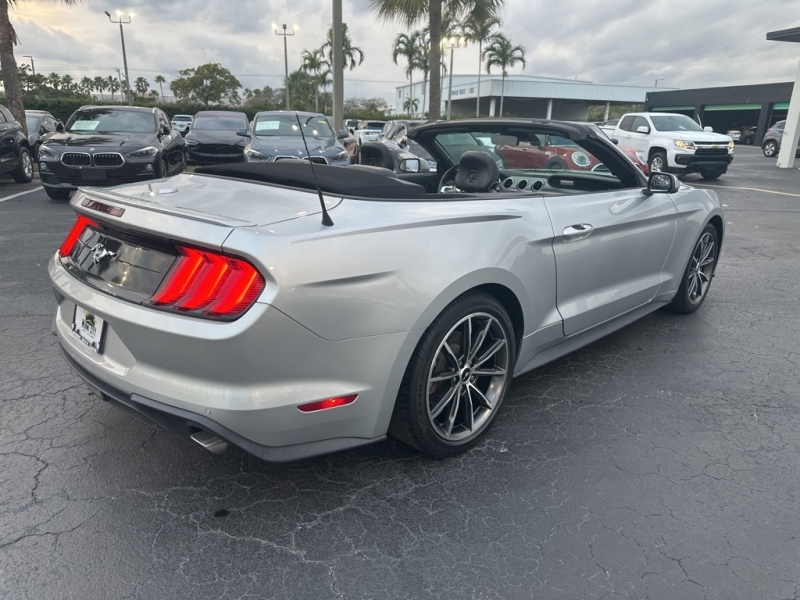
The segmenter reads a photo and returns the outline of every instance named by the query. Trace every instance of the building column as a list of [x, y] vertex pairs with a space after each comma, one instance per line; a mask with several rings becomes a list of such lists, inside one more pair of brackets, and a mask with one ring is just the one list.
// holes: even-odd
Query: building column
[[495, 117], [496, 113], [496, 98], [492, 97], [490, 100], [489, 111], [489, 117]]
[[606, 103], [604, 117], [603, 122], [608, 121], [609, 117], [610, 109], [610, 101], [607, 101]]
[[800, 136], [800, 63], [799, 63], [789, 107], [787, 115], [786, 124], [777, 163], [778, 168], [793, 168], [795, 160], [795, 154], [797, 150]]
[[549, 120], [552, 118], [553, 99], [548, 99], [547, 110], [546, 115], [546, 119]]

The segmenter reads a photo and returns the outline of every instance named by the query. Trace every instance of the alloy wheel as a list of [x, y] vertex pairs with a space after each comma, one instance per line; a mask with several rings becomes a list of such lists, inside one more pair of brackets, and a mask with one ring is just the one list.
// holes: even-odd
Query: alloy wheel
[[22, 156], [22, 166], [25, 177], [29, 179], [33, 177], [33, 162], [31, 157], [29, 153], [23, 151]]
[[711, 234], [706, 232], [699, 239], [694, 250], [691, 258], [689, 274], [687, 282], [687, 294], [689, 302], [695, 305], [700, 303], [703, 299], [709, 287], [713, 273], [715, 258], [715, 243]]
[[776, 153], [777, 149], [775, 142], [770, 141], [765, 144], [763, 150], [764, 154], [768, 157], [772, 157]]
[[426, 401], [429, 419], [436, 434], [448, 441], [458, 441], [473, 436], [487, 424], [509, 380], [509, 352], [507, 336], [499, 321], [492, 315], [482, 312], [477, 312], [462, 318], [447, 334], [439, 345], [429, 369], [426, 391]]
[[661, 156], [657, 155], [651, 159], [649, 168], [650, 172], [663, 172], [663, 162]]

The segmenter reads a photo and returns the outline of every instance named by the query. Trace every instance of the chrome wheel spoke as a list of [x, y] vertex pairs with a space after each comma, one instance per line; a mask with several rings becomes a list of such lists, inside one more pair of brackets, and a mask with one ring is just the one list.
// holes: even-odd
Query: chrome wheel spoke
[[687, 291], [689, 298], [694, 298], [695, 290], [697, 286], [697, 281], [696, 277], [693, 272], [690, 276], [688, 289]]
[[472, 399], [469, 388], [466, 388], [463, 395], [464, 399], [464, 407], [465, 415], [464, 426], [471, 432], [474, 428], [474, 409]]
[[486, 362], [493, 356], [502, 348], [506, 345], [506, 339], [498, 339], [489, 349], [485, 354], [475, 360], [474, 368], [477, 368]]
[[462, 335], [462, 343], [463, 359], [462, 363], [464, 364], [468, 362], [471, 354], [472, 348], [472, 317], [466, 319], [464, 327], [465, 330]]
[[454, 364], [458, 368], [462, 365], [450, 347], [448, 342], [445, 340], [443, 344], [446, 354]]
[[436, 376], [429, 377], [429, 383], [435, 383], [437, 382], [451, 380], [458, 377], [458, 372], [456, 371], [446, 373], [442, 373]]
[[445, 430], [446, 433], [449, 437], [452, 433], [453, 429], [458, 413], [458, 411], [460, 404], [460, 400], [461, 394], [459, 393], [455, 395], [455, 400], [452, 402], [450, 412], [446, 421]]
[[470, 383], [467, 387], [475, 397], [480, 404], [487, 409], [492, 410], [493, 408], [493, 403], [487, 398], [483, 392], [474, 385]]
[[432, 418], [438, 417], [451, 401], [459, 390], [459, 386], [453, 386], [434, 408], [430, 412]]
[[475, 376], [479, 377], [488, 376], [492, 377], [506, 374], [505, 369], [499, 367], [495, 367], [490, 369], [477, 369], [472, 372]]
[[488, 319], [485, 325], [478, 335], [472, 353], [468, 357], [469, 360], [474, 360], [475, 356], [480, 349], [484, 342], [492, 324], [492, 320]]

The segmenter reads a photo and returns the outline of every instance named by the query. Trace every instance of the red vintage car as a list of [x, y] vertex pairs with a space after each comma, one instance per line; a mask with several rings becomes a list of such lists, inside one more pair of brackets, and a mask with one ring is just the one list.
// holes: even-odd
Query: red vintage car
[[584, 150], [572, 140], [560, 136], [539, 134], [538, 138], [539, 144], [535, 144], [536, 139], [530, 142], [521, 140], [517, 146], [497, 146], [495, 152], [501, 155], [504, 159], [506, 168], [513, 169], [579, 170], [591, 170], [601, 162]]

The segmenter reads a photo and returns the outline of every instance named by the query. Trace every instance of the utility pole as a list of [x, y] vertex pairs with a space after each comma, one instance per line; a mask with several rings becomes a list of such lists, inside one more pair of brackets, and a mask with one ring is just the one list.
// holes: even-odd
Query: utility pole
[[453, 38], [446, 39], [442, 41], [442, 49], [450, 49], [450, 66], [448, 90], [448, 98], [446, 114], [446, 120], [450, 122], [451, 116], [452, 93], [453, 75], [453, 52], [455, 48], [463, 47], [466, 46], [466, 42], [465, 38], [461, 38], [451, 37]]
[[125, 76], [127, 104], [132, 107], [132, 93], [130, 85], [128, 68], [125, 45], [123, 28], [123, 24], [130, 24], [134, 15], [130, 12], [124, 19], [121, 12], [122, 11], [117, 11], [117, 20], [114, 20], [109, 12], [105, 10], [105, 14], [108, 16], [110, 23], [119, 24], [123, 57]]
[[294, 35], [297, 28], [296, 24], [292, 29], [290, 34], [288, 31], [286, 23], [282, 25], [282, 31], [278, 28], [276, 24], [273, 24], [273, 29], [276, 34], [283, 37], [284, 43], [285, 71], [285, 100], [286, 104], [285, 109], [290, 111], [290, 104], [288, 74], [288, 51], [287, 38]]
[[34, 61], [33, 57], [29, 55], [23, 55], [24, 58], [29, 58], [31, 63], [32, 71], [32, 75], [34, 76], [36, 75]]
[[343, 45], [342, 4], [342, 0], [333, 0], [332, 15], [332, 30], [333, 80], [333, 122], [337, 132], [344, 129], [343, 96]]

